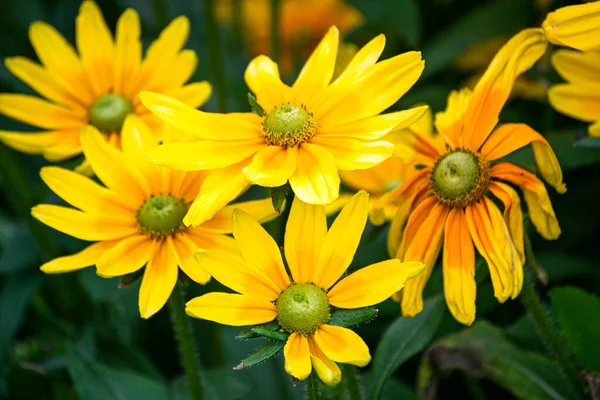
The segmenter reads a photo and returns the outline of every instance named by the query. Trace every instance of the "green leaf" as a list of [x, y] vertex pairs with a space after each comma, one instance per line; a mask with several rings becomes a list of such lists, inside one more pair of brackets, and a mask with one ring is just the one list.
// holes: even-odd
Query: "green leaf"
[[[211, 369], [202, 372], [203, 383], [205, 387], [204, 394], [204, 400], [237, 399], [247, 399], [250, 391], [250, 387], [242, 382], [238, 377], [232, 374], [230, 369]], [[171, 400], [190, 400], [189, 385], [186, 376], [181, 376], [173, 382], [171, 390]]]
[[267, 340], [254, 352], [243, 360], [238, 365], [234, 367], [234, 370], [238, 370], [252, 367], [260, 364], [264, 362], [277, 355], [284, 347], [286, 342], [280, 341], [269, 341]]
[[122, 400], [136, 399], [155, 400], [166, 400], [170, 398], [166, 385], [161, 381], [139, 374], [128, 371], [116, 369], [102, 364], [85, 359], [74, 346], [70, 346], [68, 354], [68, 370], [77, 391], [84, 400], [103, 400], [107, 399]]
[[598, 346], [598, 341], [600, 333], [600, 299], [596, 296], [575, 287], [564, 287], [562, 288], [554, 288], [549, 293], [551, 300], [552, 307], [562, 334], [578, 360], [585, 369], [596, 372], [600, 372], [600, 346]]
[[369, 393], [369, 398], [374, 399], [378, 398], [387, 379], [407, 360], [425, 348], [433, 338], [442, 319], [444, 309], [441, 294], [426, 301], [423, 310], [413, 318], [399, 317], [385, 332], [375, 352], [372, 365], [374, 378]]
[[419, 370], [418, 381], [418, 387], [421, 393], [435, 393], [437, 389], [442, 372], [456, 369], [461, 370], [477, 378], [486, 377], [521, 399], [534, 400], [550, 399], [563, 400], [574, 398], [568, 390], [568, 384], [552, 360], [540, 354], [525, 350], [517, 347], [506, 338], [502, 330], [485, 321], [481, 321], [472, 326], [439, 341], [428, 349]]
[[256, 327], [251, 329], [260, 336], [265, 337], [265, 338], [284, 342], [288, 340], [289, 334], [285, 332], [282, 332], [278, 330], [272, 330], [265, 328], [260, 327]]
[[272, 201], [273, 207], [278, 214], [282, 212], [286, 206], [286, 200], [288, 192], [291, 190], [289, 183], [278, 187], [274, 187], [269, 190]]
[[329, 321], [328, 320], [328, 324], [337, 326], [346, 327], [353, 327], [358, 325], [362, 323], [369, 322], [377, 316], [378, 310], [373, 307], [364, 307], [357, 309], [339, 309], [333, 312]]
[[282, 330], [280, 326], [275, 320], [270, 322], [252, 327], [248, 329], [244, 330], [240, 332], [236, 335], [236, 339], [241, 340], [257, 339], [258, 338], [265, 337], [255, 331], [255, 328], [259, 328], [272, 331], [277, 331]]
[[250, 93], [248, 93], [247, 98], [248, 96], [248, 101], [254, 113], [256, 113], [258, 116], [263, 117], [266, 115], [264, 109], [260, 105], [254, 95]]

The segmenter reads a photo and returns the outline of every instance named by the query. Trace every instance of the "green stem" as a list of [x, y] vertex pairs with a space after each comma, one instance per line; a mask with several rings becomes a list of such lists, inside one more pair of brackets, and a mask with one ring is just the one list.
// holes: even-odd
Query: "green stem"
[[350, 400], [364, 400], [364, 394], [360, 382], [358, 374], [356, 367], [352, 365], [347, 364], [343, 366], [343, 377], [342, 381], [344, 384]]
[[219, 111], [224, 113], [227, 112], [227, 85], [224, 66], [222, 46], [220, 42], [218, 29], [214, 15], [214, 4], [213, 0], [203, 0], [203, 8], [205, 31], [210, 57], [211, 68], [216, 91], [217, 102], [219, 107]]
[[542, 265], [538, 263], [534, 255], [532, 246], [531, 241], [528, 235], [524, 235], [524, 241], [525, 251], [527, 255], [527, 261], [534, 271], [539, 281], [544, 285], [548, 285], [548, 275]]
[[317, 385], [318, 385], [316, 374], [313, 372], [305, 379], [307, 394], [307, 400], [318, 400], [319, 398], [319, 390]]
[[203, 399], [203, 389], [195, 343], [193, 337], [190, 319], [185, 312], [185, 305], [182, 285], [178, 283], [174, 289], [169, 299], [168, 303], [174, 331], [179, 347], [183, 364], [189, 384], [191, 397], [194, 400], [199, 400]]
[[[573, 392], [578, 394], [578, 398], [585, 398], [586, 385], [574, 364], [570, 354], [562, 339], [556, 329], [547, 310], [542, 303], [535, 289], [535, 279], [529, 270], [525, 268], [523, 286], [521, 298], [537, 329], [543, 341], [546, 348], [550, 353], [561, 371], [568, 381]], [[526, 245], [525, 250], [527, 260], [536, 260], [531, 247]], [[529, 241], [529, 237], [525, 240]]]
[[279, 58], [280, 46], [280, 7], [281, 5], [280, 0], [271, 0], [270, 14], [271, 24], [271, 57], [273, 61], [277, 62]]

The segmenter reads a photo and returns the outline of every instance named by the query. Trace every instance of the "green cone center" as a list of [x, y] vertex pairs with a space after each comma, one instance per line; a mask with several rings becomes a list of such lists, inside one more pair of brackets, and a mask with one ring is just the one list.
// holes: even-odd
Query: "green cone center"
[[137, 215], [137, 220], [141, 230], [154, 237], [165, 237], [178, 232], [184, 229], [183, 219], [187, 212], [188, 208], [186, 203], [183, 199], [179, 199], [169, 195], [160, 195], [149, 198], [140, 208]]
[[435, 166], [432, 172], [433, 181], [434, 185], [443, 196], [450, 199], [455, 199], [460, 198], [470, 193], [476, 186], [480, 173], [479, 162], [475, 155], [469, 152], [463, 151], [455, 151], [441, 158]]
[[305, 335], [311, 334], [321, 325], [326, 323], [330, 318], [330, 305], [325, 291], [310, 283], [292, 285], [284, 290], [276, 302], [279, 323], [284, 330], [291, 333], [296, 332], [300, 332]]
[[130, 101], [120, 96], [110, 94], [101, 97], [96, 100], [90, 109], [89, 118], [91, 124], [101, 131], [107, 133], [120, 131], [127, 115], [133, 111], [133, 107]]
[[316, 133], [316, 122], [312, 114], [301, 106], [290, 104], [285, 104], [277, 107], [265, 116], [263, 122], [263, 135], [268, 144], [281, 146], [292, 147], [302, 143], [311, 138]]

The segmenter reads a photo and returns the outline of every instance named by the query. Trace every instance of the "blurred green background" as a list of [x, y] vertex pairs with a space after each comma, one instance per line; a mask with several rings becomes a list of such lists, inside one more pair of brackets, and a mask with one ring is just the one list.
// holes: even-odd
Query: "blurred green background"
[[[43, 275], [37, 268], [50, 258], [82, 249], [83, 243], [52, 230], [29, 218], [29, 207], [42, 202], [59, 202], [39, 180], [38, 169], [47, 163], [40, 157], [21, 155], [0, 144], [0, 398], [23, 399], [185, 399], [189, 397], [166, 307], [148, 321], [140, 319], [137, 308], [138, 283], [119, 289], [119, 279], [106, 280], [97, 277], [93, 268], [66, 275]], [[453, 320], [443, 304], [441, 264], [437, 266], [426, 289], [427, 306], [421, 315], [410, 320], [399, 317], [399, 305], [389, 300], [382, 304], [378, 318], [357, 330], [370, 346], [375, 361], [361, 371], [362, 383], [368, 396], [383, 386], [383, 398], [412, 398], [529, 399], [573, 399], [567, 383], [546, 351], [519, 298], [499, 306], [493, 295], [485, 264], [478, 260], [477, 324], [467, 329]], [[538, 260], [548, 274], [548, 285], [541, 285], [541, 294], [553, 311], [579, 367], [589, 372], [600, 371], [600, 351], [598, 345], [584, 346], [585, 332], [600, 332], [600, 306], [597, 297], [600, 280], [600, 206], [600, 149], [583, 140], [587, 125], [556, 113], [541, 97], [526, 89], [504, 108], [501, 121], [525, 122], [548, 137], [563, 167], [568, 193], [560, 196], [549, 190], [563, 232], [558, 241], [546, 242], [529, 227]], [[378, 33], [386, 33], [387, 44], [383, 59], [408, 50], [421, 50], [427, 66], [420, 80], [393, 109], [402, 109], [418, 103], [430, 104], [434, 112], [444, 109], [448, 93], [470, 81], [483, 67], [460, 61], [460, 56], [489, 39], [504, 40], [522, 28], [539, 25], [547, 12], [577, 1], [492, 0], [347, 0], [364, 15], [364, 23], [346, 34], [345, 40], [361, 46]], [[203, 109], [211, 111], [248, 111], [243, 72], [252, 55], [248, 50], [248, 36], [243, 27], [221, 23], [209, 15], [206, 0], [97, 0], [113, 32], [118, 16], [128, 7], [134, 7], [141, 15], [144, 43], [148, 44], [172, 18], [184, 14], [191, 20], [191, 35], [186, 47], [196, 51], [201, 61], [193, 81], [207, 80], [215, 86], [212, 99]], [[192, 320], [209, 399], [295, 399], [304, 397], [303, 385], [293, 386], [283, 367], [282, 356], [250, 370], [234, 372], [230, 369], [261, 343], [235, 341], [238, 329]], [[36, 59], [27, 35], [29, 24], [37, 19], [49, 22], [74, 43], [74, 22], [81, 0], [3, 0], [0, 13], [0, 58], [21, 55]], [[386, 228], [367, 227], [352, 268], [358, 268], [387, 258], [385, 247]], [[540, 89], [560, 80], [545, 56], [527, 76]], [[0, 92], [33, 93], [0, 65]], [[215, 84], [219, 64], [211, 45], [220, 50], [227, 85]], [[204, 287], [192, 283], [188, 288], [188, 299], [220, 286], [213, 282]], [[33, 130], [0, 115], [0, 130]], [[534, 165], [529, 149], [510, 157], [523, 165]], [[282, 218], [268, 224], [268, 229], [281, 241]], [[336, 388], [326, 388], [331, 399], [345, 396]], [[246, 196], [257, 197], [266, 193], [254, 190]], [[14, 187], [16, 177], [28, 184]], [[71, 168], [78, 159], [63, 164]]]

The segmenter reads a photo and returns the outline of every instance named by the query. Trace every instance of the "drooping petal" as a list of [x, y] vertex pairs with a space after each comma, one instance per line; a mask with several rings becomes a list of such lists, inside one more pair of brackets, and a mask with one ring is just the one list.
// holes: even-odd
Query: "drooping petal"
[[394, 145], [387, 141], [374, 141], [366, 142], [358, 139], [341, 137], [337, 138], [315, 136], [308, 142], [322, 146], [330, 152], [335, 159], [337, 168], [341, 170], [348, 170], [365, 169], [373, 167], [390, 158], [394, 151]]
[[264, 269], [258, 266], [249, 263], [238, 255], [218, 250], [196, 253], [196, 258], [202, 268], [203, 268], [219, 282], [237, 292], [268, 301], [273, 301], [278, 298], [282, 289], [274, 282], [273, 278], [265, 274]]
[[550, 145], [544, 137], [525, 124], [504, 124], [495, 130], [490, 136], [481, 149], [481, 154], [486, 160], [491, 161], [496, 160], [505, 156], [528, 144], [532, 144], [535, 160], [540, 172], [546, 181], [560, 193], [566, 192], [566, 187], [563, 181], [563, 177], [559, 162]]
[[523, 191], [524, 197], [527, 204], [530, 218], [536, 229], [545, 239], [552, 240], [557, 239], [561, 231], [546, 189], [543, 183], [534, 175], [527, 171], [510, 163], [503, 162], [492, 166], [491, 173], [494, 178], [505, 180], [520, 186]]
[[197, 247], [193, 241], [188, 237], [187, 233], [186, 233], [172, 237], [167, 237], [167, 245], [175, 257], [177, 264], [190, 279], [197, 283], [204, 284], [209, 281], [210, 275], [200, 264], [195, 257], [195, 252], [197, 251]]
[[520, 197], [516, 191], [510, 186], [498, 181], [491, 181], [489, 187], [490, 192], [504, 204], [504, 219], [510, 232], [511, 237], [516, 248], [519, 254], [522, 265], [525, 261], [524, 246], [523, 219]]
[[361, 367], [365, 366], [370, 362], [371, 358], [368, 347], [364, 342], [361, 337], [351, 330], [346, 328], [324, 324], [318, 327], [314, 335], [314, 339], [315, 343], [324, 354], [330, 359], [336, 362], [352, 364]]
[[600, 82], [600, 53], [596, 52], [581, 52], [562, 49], [555, 51], [552, 55], [552, 64], [557, 72], [566, 80], [573, 83], [577, 83], [586, 85], [589, 83]]
[[251, 296], [237, 294], [221, 293], [213, 292], [190, 300], [186, 305], [186, 313], [192, 317], [204, 319], [231, 326], [241, 326], [261, 324], [271, 321], [277, 316], [277, 311], [275, 306], [272, 302]]
[[463, 116], [469, 105], [472, 93], [472, 91], [468, 88], [464, 88], [458, 91], [452, 91], [448, 97], [446, 109], [443, 111], [435, 114], [435, 126], [438, 133], [447, 137], [449, 142], [456, 147], [462, 147], [466, 145], [462, 139]]
[[157, 242], [153, 240], [148, 236], [144, 234], [138, 234], [126, 238], [120, 241], [117, 245], [106, 251], [96, 264], [98, 276], [107, 277], [112, 277], [126, 275], [136, 271], [143, 267], [147, 263], [154, 253]]
[[285, 269], [280, 251], [276, 243], [263, 227], [248, 214], [236, 208], [233, 213], [233, 234], [238, 244], [244, 259], [273, 280], [282, 291], [286, 289], [290, 283], [289, 277]]
[[291, 92], [290, 87], [283, 83], [280, 79], [278, 65], [267, 56], [261, 55], [251, 61], [245, 71], [244, 79], [249, 88], [256, 96], [258, 102], [267, 113], [271, 111], [276, 107], [290, 101], [291, 99]]
[[443, 258], [444, 291], [447, 305], [454, 318], [465, 325], [471, 325], [475, 319], [475, 300], [476, 296], [475, 267], [475, 256], [473, 244], [463, 209], [454, 208], [450, 212], [446, 221]]
[[213, 218], [200, 225], [203, 230], [218, 233], [233, 233], [233, 216], [234, 210], [238, 209], [250, 215], [252, 219], [261, 224], [266, 223], [280, 215], [274, 210], [271, 198], [267, 198], [262, 200], [255, 200], [242, 202], [229, 205], [223, 208], [215, 214]]
[[70, 208], [55, 205], [45, 204], [41, 204], [32, 208], [31, 212], [34, 218], [59, 231], [83, 240], [94, 241], [111, 240], [133, 235], [139, 230], [134, 216], [130, 218], [125, 218], [121, 215], [89, 213], [84, 212]]
[[110, 241], [103, 241], [91, 244], [81, 251], [75, 254], [56, 258], [43, 264], [40, 268], [41, 271], [49, 274], [58, 273], [70, 272], [94, 265], [95, 265], [102, 255], [118, 243], [118, 241], [112, 240]]
[[302, 201], [313, 204], [328, 204], [334, 201], [338, 197], [340, 181], [334, 157], [327, 149], [319, 145], [304, 143], [298, 147], [296, 172], [289, 178], [289, 182], [294, 192]]
[[591, 122], [600, 120], [600, 84], [592, 82], [588, 82], [584, 84], [580, 83], [574, 84], [558, 84], [551, 87], [548, 92], [548, 98], [551, 105], [560, 112], [568, 116], [587, 122]]
[[541, 28], [531, 28], [523, 30], [511, 38], [496, 55], [474, 89], [467, 109], [464, 114], [463, 121], [463, 142], [465, 146], [477, 151], [485, 141], [497, 123], [499, 114], [510, 94], [515, 81], [518, 76], [529, 69], [545, 52], [547, 45], [547, 41]]
[[113, 93], [120, 95], [124, 94], [126, 86], [133, 80], [134, 75], [140, 67], [142, 53], [142, 46], [140, 38], [141, 34], [141, 29], [139, 16], [136, 11], [130, 8], [125, 11], [119, 18], [117, 22], [115, 45], [114, 64], [114, 82]]
[[310, 355], [312, 366], [319, 377], [323, 382], [329, 385], [334, 385], [340, 382], [342, 378], [342, 373], [337, 364], [326, 356], [315, 343], [313, 336], [309, 336], [308, 340]]
[[45, 129], [57, 129], [61, 130], [78, 129], [84, 125], [86, 116], [79, 111], [66, 108], [31, 95], [18, 94], [14, 93], [2, 93], [0, 96], [0, 113], [9, 117], [27, 124]]
[[141, 318], [149, 318], [157, 312], [165, 305], [171, 294], [177, 282], [178, 270], [177, 263], [174, 255], [164, 243], [156, 245], [154, 254], [150, 259], [145, 269], [140, 289], [138, 302]]
[[365, 191], [360, 191], [346, 204], [335, 220], [324, 239], [317, 261], [313, 268], [313, 274], [309, 278], [314, 284], [326, 290], [332, 287], [349, 266], [355, 254], [365, 227], [369, 209], [369, 196]]
[[305, 379], [310, 375], [312, 368], [309, 347], [307, 338], [302, 334], [298, 332], [293, 332], [288, 338], [283, 351], [285, 362], [285, 369], [287, 373], [301, 380]]
[[600, 26], [600, 3], [596, 2], [591, 3], [564, 7], [548, 14], [542, 25], [545, 34], [549, 41], [553, 43], [574, 48], [583, 51], [596, 50], [600, 49], [600, 31], [598, 27]]
[[297, 147], [266, 146], [261, 149], [254, 155], [250, 164], [243, 169], [244, 175], [253, 183], [261, 186], [270, 187], [275, 187], [285, 185], [290, 177], [295, 173], [297, 164]]
[[293, 202], [290, 212], [285, 231], [284, 246], [284, 250], [289, 269], [292, 275], [294, 282], [299, 283], [311, 282], [314, 276], [314, 267], [317, 261], [323, 243], [327, 234], [327, 224], [324, 206], [308, 204], [296, 197]]
[[369, 306], [377, 304], [385, 300], [404, 287], [405, 282], [422, 272], [425, 266], [419, 262], [409, 262], [403, 263], [396, 259], [383, 261], [361, 269], [344, 278], [333, 287], [327, 294], [331, 305], [341, 308], [350, 309]]

